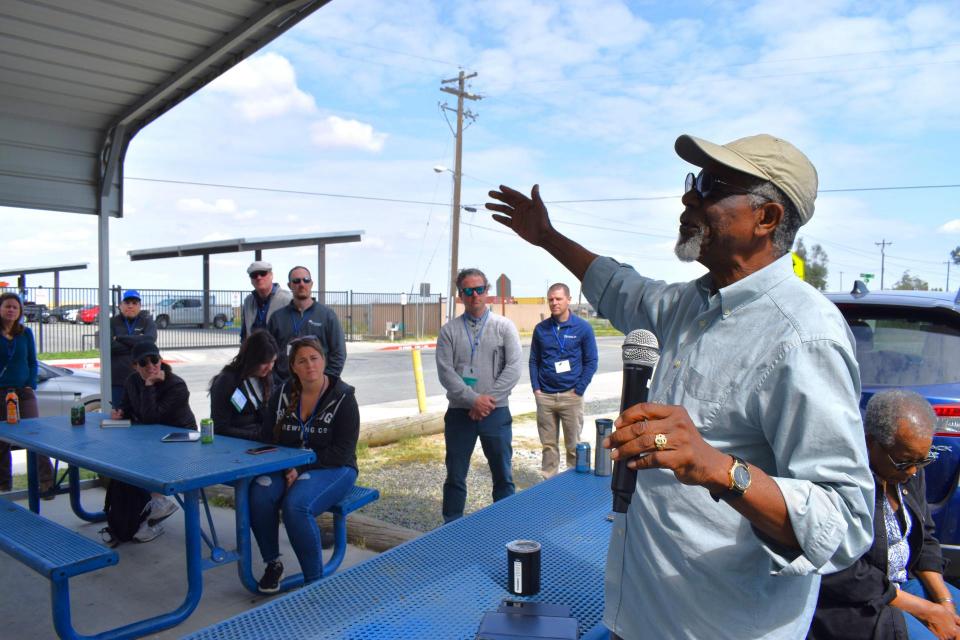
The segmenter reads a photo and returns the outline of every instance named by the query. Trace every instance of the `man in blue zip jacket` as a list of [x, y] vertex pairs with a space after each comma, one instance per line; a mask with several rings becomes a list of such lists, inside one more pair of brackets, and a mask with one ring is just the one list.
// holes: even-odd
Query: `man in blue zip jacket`
[[133, 363], [132, 352], [138, 343], [146, 341], [155, 343], [158, 337], [156, 324], [148, 311], [142, 310], [141, 297], [138, 291], [133, 289], [123, 292], [118, 314], [112, 317], [110, 322], [112, 389], [112, 403], [114, 408], [119, 408], [123, 400], [126, 380], [133, 372]]
[[576, 445], [580, 438], [583, 422], [583, 395], [597, 369], [598, 357], [595, 335], [589, 323], [568, 311], [571, 300], [569, 288], [566, 284], [556, 283], [549, 288], [546, 299], [552, 315], [538, 324], [534, 329], [529, 360], [530, 378], [537, 405], [537, 426], [542, 447], [542, 476], [547, 479], [557, 474], [559, 463], [559, 432], [562, 425], [567, 467], [572, 469], [576, 462]]

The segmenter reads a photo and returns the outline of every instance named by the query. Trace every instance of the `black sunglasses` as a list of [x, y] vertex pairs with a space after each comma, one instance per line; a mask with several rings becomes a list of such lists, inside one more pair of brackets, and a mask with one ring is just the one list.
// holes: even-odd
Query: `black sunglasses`
[[296, 285], [302, 283], [308, 284], [312, 283], [312, 278], [308, 277], [301, 278], [292, 278], [289, 283]]
[[702, 201], [712, 196], [716, 198], [728, 195], [741, 194], [750, 194], [750, 190], [735, 186], [720, 179], [703, 169], [699, 174], [688, 173], [685, 180], [685, 188], [684, 193], [689, 193], [692, 189]]
[[159, 356], [155, 355], [148, 355], [138, 360], [137, 363], [140, 367], [145, 367], [149, 364], [154, 365], [158, 364], [161, 360]]
[[267, 271], [256, 271], [249, 274], [250, 275], [250, 279], [258, 279], [266, 277], [268, 273]]
[[899, 462], [893, 459], [889, 452], [884, 449], [885, 452], [891, 464], [899, 471], [904, 471], [915, 466], [918, 469], [924, 468], [934, 462], [938, 459], [939, 453], [931, 450], [924, 459], [917, 461], [911, 461]]
[[483, 295], [486, 291], [489, 285], [482, 285], [484, 286], [470, 287], [465, 287], [461, 289], [461, 294], [465, 297], [470, 297], [474, 295]]

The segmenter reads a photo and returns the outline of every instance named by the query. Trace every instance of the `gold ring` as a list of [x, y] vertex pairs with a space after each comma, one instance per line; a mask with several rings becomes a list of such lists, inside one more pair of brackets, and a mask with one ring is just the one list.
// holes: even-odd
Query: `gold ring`
[[662, 433], [655, 434], [654, 442], [655, 446], [658, 451], [662, 451], [666, 449], [668, 441], [666, 435]]

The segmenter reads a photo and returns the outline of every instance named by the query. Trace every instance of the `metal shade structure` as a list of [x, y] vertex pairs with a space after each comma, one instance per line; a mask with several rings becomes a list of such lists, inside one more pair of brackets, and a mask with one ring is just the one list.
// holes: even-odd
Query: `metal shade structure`
[[259, 238], [241, 238], [127, 251], [131, 261], [194, 256], [201, 256], [203, 261], [203, 286], [204, 324], [209, 326], [210, 318], [209, 310], [210, 296], [209, 255], [214, 254], [254, 251], [254, 260], [261, 260], [262, 250], [303, 246], [317, 246], [318, 256], [318, 268], [314, 276], [319, 297], [325, 292], [326, 254], [326, 245], [333, 244], [360, 242], [364, 231], [356, 230], [328, 233], [279, 236]]
[[84, 270], [88, 268], [89, 263], [74, 263], [68, 264], [39, 267], [31, 267], [7, 269], [0, 269], [0, 277], [15, 275], [19, 278], [17, 288], [22, 292], [26, 289], [27, 285], [26, 280], [26, 276], [31, 274], [54, 273], [54, 305], [59, 307], [59, 294], [60, 290], [59, 281], [59, 276], [61, 271]]
[[[93, 214], [99, 216], [99, 294], [101, 305], [109, 305], [109, 217], [123, 215], [123, 160], [132, 137], [144, 127], [323, 6], [330, 0], [192, 0], [188, 2], [146, 2], [142, 0], [15, 0], [0, 3], [0, 151], [0, 206]], [[103, 402], [110, 400], [110, 361], [101, 354]], [[100, 335], [109, 335], [108, 314], [100, 314]]]

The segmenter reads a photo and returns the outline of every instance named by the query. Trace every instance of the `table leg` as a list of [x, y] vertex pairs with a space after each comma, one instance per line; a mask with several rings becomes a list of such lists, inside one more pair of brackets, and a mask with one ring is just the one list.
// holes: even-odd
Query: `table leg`
[[77, 516], [83, 520], [89, 522], [102, 522], [106, 520], [106, 515], [104, 511], [94, 512], [87, 512], [83, 507], [80, 500], [80, 485], [79, 468], [74, 465], [68, 465], [69, 489], [70, 500], [72, 509]]
[[236, 546], [238, 558], [238, 574], [241, 582], [246, 589], [252, 593], [259, 594], [258, 584], [252, 573], [250, 516], [249, 503], [249, 490], [251, 479], [249, 477], [239, 479], [233, 483], [235, 493], [234, 497], [236, 529]]
[[38, 476], [36, 452], [30, 450], [26, 450], [27, 458], [28, 492], [28, 501], [29, 509], [35, 513], [39, 513], [39, 499]]

